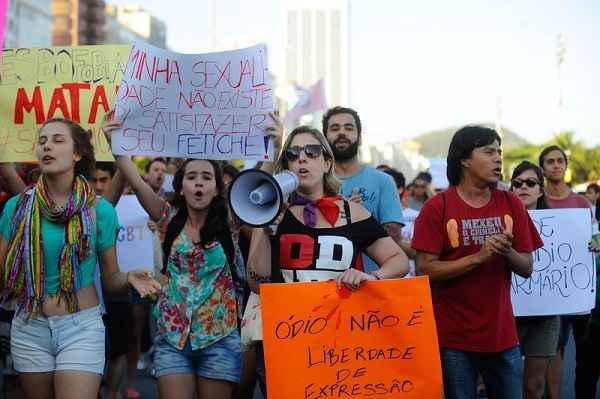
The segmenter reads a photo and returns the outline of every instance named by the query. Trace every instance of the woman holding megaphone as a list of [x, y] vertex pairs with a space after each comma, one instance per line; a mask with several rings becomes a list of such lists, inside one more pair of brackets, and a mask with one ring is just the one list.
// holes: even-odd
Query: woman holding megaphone
[[[157, 223], [161, 231], [166, 231], [163, 243], [163, 250], [168, 280], [154, 308], [158, 331], [155, 343], [154, 364], [158, 378], [159, 397], [164, 398], [193, 398], [195, 391], [198, 398], [230, 399], [235, 384], [239, 383], [241, 362], [240, 341], [237, 325], [243, 291], [243, 259], [230, 229], [221, 168], [216, 161], [187, 159], [177, 171], [173, 179], [174, 197], [171, 203], [165, 201], [143, 180], [129, 157], [114, 155], [120, 172], [128, 182], [151, 219]], [[105, 120], [103, 130], [109, 142], [113, 131], [120, 129], [120, 122]]]
[[[299, 186], [290, 196], [288, 205], [277, 220], [277, 227], [272, 238], [270, 228], [258, 228], [253, 230], [247, 273], [249, 284], [253, 291], [258, 292], [259, 284], [265, 282], [288, 282], [336, 280], [338, 287], [357, 290], [364, 281], [403, 277], [408, 271], [408, 261], [405, 254], [368, 212], [359, 204], [345, 200], [339, 193], [340, 184], [333, 174], [334, 157], [328, 142], [320, 131], [306, 126], [296, 128], [289, 134], [277, 163], [277, 172], [292, 171], [299, 179]], [[371, 273], [363, 272], [362, 252], [366, 252], [379, 266], [378, 270]]]

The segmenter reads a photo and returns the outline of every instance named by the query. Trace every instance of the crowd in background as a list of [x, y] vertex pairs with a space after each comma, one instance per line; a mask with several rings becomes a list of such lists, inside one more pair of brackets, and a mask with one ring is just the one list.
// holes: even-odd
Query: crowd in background
[[[254, 166], [271, 174], [288, 169], [300, 177], [300, 185], [275, 225], [254, 229], [233, 217], [228, 209], [227, 188], [240, 171], [228, 162], [153, 158], [115, 157], [115, 162], [94, 162], [87, 133], [70, 121], [52, 120], [42, 126], [36, 152], [39, 163], [1, 164], [0, 258], [4, 263], [3, 305], [1, 312], [2, 372], [5, 379], [20, 372], [21, 382], [11, 388], [31, 398], [74, 397], [139, 398], [136, 376], [140, 370], [157, 379], [159, 397], [171, 398], [252, 398], [257, 387], [266, 398], [266, 378], [261, 341], [242, 342], [240, 322], [249, 298], [260, 293], [260, 283], [336, 280], [339, 285], [355, 290], [365, 281], [426, 274], [430, 275], [447, 399], [488, 395], [492, 398], [559, 398], [564, 350], [569, 334], [573, 334], [577, 348], [576, 398], [594, 398], [600, 366], [600, 317], [595, 309], [590, 315], [514, 318], [510, 305], [510, 274], [531, 275], [531, 253], [542, 245], [526, 209], [590, 208], [596, 224], [600, 216], [600, 186], [590, 183], [585, 193], [573, 193], [564, 180], [569, 158], [560, 147], [549, 147], [541, 153], [538, 165], [525, 161], [515, 169], [505, 187], [502, 183], [501, 137], [491, 129], [467, 126], [456, 133], [448, 151], [449, 188], [432, 187], [432, 175], [424, 170], [408, 183], [403, 173], [388, 165], [363, 165], [357, 157], [363, 131], [357, 111], [337, 106], [324, 115], [322, 129], [300, 126], [285, 134], [276, 114], [268, 133], [274, 138], [277, 161]], [[149, 216], [154, 248], [154, 274], [119, 273], [114, 252], [118, 223], [114, 209], [122, 195], [135, 195]], [[297, 268], [288, 232], [318, 240], [324, 231], [344, 242], [343, 265], [333, 259], [324, 242], [312, 255], [306, 270]], [[475, 246], [465, 246], [458, 227], [460, 221], [488, 219], [501, 216], [502, 224]], [[102, 126], [108, 140], [121, 125], [109, 117]], [[75, 334], [71, 341], [55, 343], [55, 334]], [[590, 236], [589, 251], [598, 251], [600, 247]], [[71, 323], [70, 315], [80, 315], [82, 319]], [[84, 338], [103, 345], [82, 344]], [[35, 246], [34, 233], [44, 247]], [[32, 252], [38, 260], [27, 260]]]

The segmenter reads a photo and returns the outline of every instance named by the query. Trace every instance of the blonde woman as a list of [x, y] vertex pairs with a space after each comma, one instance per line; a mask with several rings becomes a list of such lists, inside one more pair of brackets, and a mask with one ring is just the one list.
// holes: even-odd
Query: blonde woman
[[[289, 208], [282, 215], [272, 241], [268, 229], [254, 229], [247, 271], [249, 285], [256, 293], [260, 282], [288, 282], [336, 280], [338, 285], [354, 290], [359, 288], [363, 281], [402, 277], [408, 272], [408, 263], [406, 255], [373, 218], [361, 205], [346, 200], [338, 194], [340, 185], [333, 173], [334, 160], [332, 150], [320, 130], [302, 126], [291, 131], [282, 149], [282, 153], [277, 163], [277, 171], [288, 170], [297, 175], [300, 181], [298, 189], [291, 195]], [[366, 252], [379, 266], [379, 270], [369, 273], [363, 271], [361, 252]]]

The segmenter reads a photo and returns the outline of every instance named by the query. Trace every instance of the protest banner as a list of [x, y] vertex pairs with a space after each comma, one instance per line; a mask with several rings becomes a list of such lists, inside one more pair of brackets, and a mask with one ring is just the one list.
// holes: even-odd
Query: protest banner
[[587, 245], [592, 236], [592, 223], [589, 209], [548, 209], [528, 211], [544, 243], [543, 247], [535, 251], [532, 277], [526, 279], [513, 273], [511, 296], [515, 316], [529, 316], [567, 314], [589, 312], [595, 305], [596, 276], [594, 256], [589, 252]]
[[118, 263], [120, 270], [125, 272], [137, 269], [146, 269], [152, 271], [154, 270], [154, 257], [153, 234], [148, 227], [149, 216], [139, 202], [135, 195], [123, 195], [117, 204], [116, 209], [120, 226], [117, 237], [117, 251]]
[[304, 399], [343, 397], [418, 398], [442, 399], [442, 382], [440, 358], [428, 277], [366, 282], [355, 292], [344, 289], [338, 291], [334, 281], [284, 284], [262, 284], [260, 289], [263, 323], [263, 334], [268, 394], [269, 398]]
[[131, 46], [127, 45], [100, 45], [98, 46], [85, 46], [42, 48], [8, 48], [3, 50], [0, 66], [0, 161], [12, 161], [19, 162], [36, 160], [34, 152], [38, 129], [45, 120], [56, 117], [71, 119], [84, 127], [92, 130], [92, 140], [98, 161], [113, 160], [109, 146], [100, 130], [103, 118], [114, 102], [118, 85], [124, 72]]
[[193, 55], [180, 54], [146, 45], [135, 43], [132, 49], [118, 94], [115, 109], [115, 118], [123, 123], [123, 129], [113, 136], [113, 153], [118, 154], [187, 158], [272, 160], [273, 149], [265, 130], [272, 122], [268, 114], [273, 111], [273, 99], [267, 63], [266, 47], [261, 45], [234, 51]]

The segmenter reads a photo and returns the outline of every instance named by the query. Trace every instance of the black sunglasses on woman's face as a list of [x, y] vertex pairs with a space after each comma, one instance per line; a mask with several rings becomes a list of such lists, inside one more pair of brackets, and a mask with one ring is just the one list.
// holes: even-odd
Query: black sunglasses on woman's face
[[308, 144], [304, 146], [292, 146], [285, 150], [285, 156], [288, 161], [294, 161], [299, 158], [302, 151], [306, 154], [307, 157], [313, 159], [319, 157], [323, 153], [323, 149], [322, 145], [318, 144]]
[[530, 178], [522, 180], [520, 179], [513, 179], [511, 183], [514, 188], [521, 188], [524, 183], [528, 188], [532, 188], [539, 184], [538, 180], [531, 178]]

